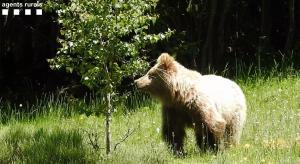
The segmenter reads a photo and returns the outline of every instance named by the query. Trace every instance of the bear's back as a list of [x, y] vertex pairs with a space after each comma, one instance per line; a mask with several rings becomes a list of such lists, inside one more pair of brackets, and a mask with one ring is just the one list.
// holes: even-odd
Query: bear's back
[[226, 78], [220, 77], [222, 76], [210, 75], [203, 75], [199, 80], [199, 90], [201, 90], [201, 94], [205, 95], [206, 96], [215, 103], [216, 106], [218, 111], [219, 112], [225, 117], [229, 120], [233, 113], [237, 112], [238, 113], [242, 112], [245, 113], [246, 111], [246, 102], [245, 97], [240, 87], [234, 82]]

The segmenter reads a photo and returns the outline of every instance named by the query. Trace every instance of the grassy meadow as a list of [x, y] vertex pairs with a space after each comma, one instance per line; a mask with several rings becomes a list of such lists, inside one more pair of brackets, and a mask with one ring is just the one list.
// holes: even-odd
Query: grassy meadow
[[[247, 121], [242, 137], [240, 145], [218, 153], [208, 152], [200, 152], [196, 146], [193, 131], [189, 130], [185, 142], [185, 149], [188, 154], [184, 157], [177, 157], [172, 155], [161, 138], [161, 112], [159, 103], [155, 101], [146, 101], [136, 97], [134, 109], [128, 109], [124, 106], [119, 106], [113, 116], [112, 127], [113, 152], [110, 156], [105, 156], [104, 131], [104, 116], [85, 115], [82, 111], [94, 111], [101, 107], [101, 102], [97, 100], [87, 103], [80, 100], [75, 100], [62, 97], [56, 98], [49, 96], [39, 100], [34, 106], [30, 107], [26, 102], [14, 105], [1, 101], [0, 146], [0, 163], [300, 163], [300, 79], [297, 73], [282, 77], [278, 76], [247, 78], [237, 79], [247, 97], [248, 105]], [[30, 112], [20, 112], [24, 107]], [[129, 134], [124, 142], [119, 142]]]

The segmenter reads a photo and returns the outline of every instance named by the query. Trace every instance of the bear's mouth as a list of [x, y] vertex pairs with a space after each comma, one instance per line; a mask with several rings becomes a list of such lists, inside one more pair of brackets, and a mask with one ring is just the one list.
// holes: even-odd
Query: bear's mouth
[[148, 86], [147, 85], [143, 85], [143, 84], [137, 82], [136, 85], [137, 89], [142, 90], [146, 90], [144, 89]]

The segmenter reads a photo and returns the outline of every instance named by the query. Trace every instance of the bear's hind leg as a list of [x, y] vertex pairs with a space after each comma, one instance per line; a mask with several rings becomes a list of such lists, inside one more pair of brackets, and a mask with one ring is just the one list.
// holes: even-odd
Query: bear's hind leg
[[227, 125], [226, 128], [226, 135], [225, 133], [226, 140], [225, 142], [227, 147], [231, 145], [239, 145], [240, 140], [242, 133], [245, 122], [245, 118], [246, 114], [245, 112], [240, 112], [239, 115], [236, 116], [232, 122], [232, 124]]
[[244, 126], [240, 124], [237, 124], [229, 126], [226, 128], [226, 135], [225, 133], [226, 142], [225, 140], [226, 147], [229, 147], [231, 145], [236, 146], [234, 145], [239, 145], [240, 140], [242, 132], [243, 127]]

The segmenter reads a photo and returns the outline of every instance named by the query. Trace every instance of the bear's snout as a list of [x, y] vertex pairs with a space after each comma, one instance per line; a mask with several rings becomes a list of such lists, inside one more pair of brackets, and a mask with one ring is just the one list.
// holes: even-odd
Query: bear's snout
[[139, 89], [143, 89], [151, 83], [151, 80], [146, 76], [144, 76], [136, 80], [134, 80], [134, 82], [135, 86]]
[[142, 79], [140, 78], [136, 80], [134, 80], [134, 82], [135, 86], [139, 89], [143, 88], [142, 85], [142, 81], [141, 83]]
[[139, 79], [135, 79], [137, 80], [134, 80], [134, 85], [139, 88], [139, 84], [138, 86], [139, 82]]

